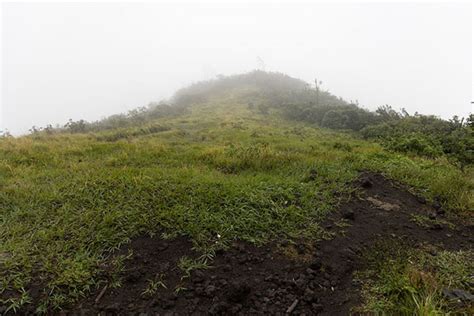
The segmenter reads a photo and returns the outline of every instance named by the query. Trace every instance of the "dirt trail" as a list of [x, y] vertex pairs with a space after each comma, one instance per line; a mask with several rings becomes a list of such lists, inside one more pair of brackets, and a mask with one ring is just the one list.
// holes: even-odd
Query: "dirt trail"
[[[236, 241], [229, 250], [217, 254], [210, 269], [193, 271], [190, 277], [181, 282], [182, 271], [176, 267], [178, 261], [183, 255], [194, 256], [190, 242], [183, 238], [167, 241], [156, 238], [143, 237], [136, 239], [121, 252], [133, 251], [134, 255], [126, 264], [126, 271], [123, 276], [122, 288], [107, 289], [100, 295], [101, 289], [64, 314], [138, 315], [144, 313], [151, 315], [203, 315], [262, 314], [283, 315], [289, 313], [300, 315], [348, 315], [351, 308], [360, 304], [359, 285], [353, 281], [352, 273], [363, 266], [360, 254], [380, 240], [396, 240], [417, 247], [427, 244], [444, 249], [468, 249], [472, 247], [474, 239], [473, 225], [450, 220], [455, 225], [453, 229], [446, 224], [434, 223], [425, 227], [418, 226], [412, 219], [413, 214], [429, 216], [433, 219], [444, 219], [443, 212], [430, 206], [422, 199], [414, 196], [401, 187], [376, 174], [363, 174], [357, 183], [362, 189], [361, 194], [342, 206], [323, 224], [326, 229], [335, 233], [335, 238], [313, 244], [275, 244], [259, 247]], [[156, 294], [149, 296], [143, 294], [149, 280], [158, 278], [166, 287], [158, 286]], [[293, 254], [307, 261], [290, 259], [284, 252]]]

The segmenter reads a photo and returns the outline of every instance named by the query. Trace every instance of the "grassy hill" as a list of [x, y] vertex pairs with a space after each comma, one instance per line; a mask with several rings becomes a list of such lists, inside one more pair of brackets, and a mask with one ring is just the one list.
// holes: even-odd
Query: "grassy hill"
[[[473, 174], [469, 167], [462, 169], [445, 156], [434, 158], [388, 150], [383, 145], [364, 139], [353, 131], [328, 129], [309, 121], [288, 117], [288, 104], [313, 102], [314, 92], [306, 83], [283, 75], [258, 72], [196, 84], [179, 91], [169, 103], [155, 104], [127, 114], [114, 116], [98, 122], [71, 121], [62, 129], [35, 130], [31, 135], [17, 138], [3, 137], [0, 141], [0, 300], [9, 312], [30, 307], [40, 312], [68, 307], [105, 284], [114, 287], [121, 285], [119, 274], [125, 258], [114, 256], [114, 252], [138, 236], [157, 235], [171, 240], [179, 236], [187, 237], [201, 255], [193, 264], [210, 263], [221, 249], [226, 249], [236, 240], [261, 245], [276, 241], [318, 241], [332, 236], [321, 223], [340, 206], [359, 193], [353, 184], [362, 171], [379, 173], [406, 186], [413, 193], [440, 207], [451, 216], [471, 217]], [[350, 109], [369, 116], [373, 114], [321, 90], [317, 105]]]

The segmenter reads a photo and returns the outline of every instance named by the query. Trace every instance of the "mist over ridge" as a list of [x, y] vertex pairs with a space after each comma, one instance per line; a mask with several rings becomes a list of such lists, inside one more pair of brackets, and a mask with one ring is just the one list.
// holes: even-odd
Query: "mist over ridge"
[[447, 119], [454, 115], [467, 116], [471, 111], [472, 37], [470, 4], [325, 4], [279, 3], [270, 5], [257, 3], [228, 4], [112, 4], [102, 3], [2, 4], [3, 29], [2, 104], [1, 130], [7, 128], [14, 134], [27, 133], [32, 125], [63, 124], [70, 119], [92, 121], [170, 97], [176, 91], [193, 82], [214, 78], [219, 74], [230, 75], [258, 69], [283, 72], [310, 83], [316, 78], [323, 81], [322, 87], [347, 100], [358, 100], [360, 104], [372, 110], [387, 103], [396, 109], [405, 108], [411, 113], [435, 114]]

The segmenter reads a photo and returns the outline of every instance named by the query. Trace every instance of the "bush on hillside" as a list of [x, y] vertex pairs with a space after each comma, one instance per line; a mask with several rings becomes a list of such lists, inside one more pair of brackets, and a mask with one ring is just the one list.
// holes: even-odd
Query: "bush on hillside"
[[430, 158], [435, 158], [440, 156], [443, 154], [442, 147], [436, 140], [425, 137], [419, 134], [414, 134], [410, 135], [404, 135], [392, 138], [386, 141], [386, 147], [392, 150], [405, 153], [413, 154]]

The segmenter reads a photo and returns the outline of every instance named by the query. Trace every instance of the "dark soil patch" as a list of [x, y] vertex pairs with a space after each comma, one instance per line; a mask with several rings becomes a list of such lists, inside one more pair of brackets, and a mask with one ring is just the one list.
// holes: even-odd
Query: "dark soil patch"
[[[288, 312], [300, 315], [348, 315], [351, 308], [360, 304], [360, 287], [353, 279], [353, 272], [363, 267], [362, 253], [380, 241], [400, 241], [414, 247], [430, 246], [451, 250], [472, 248], [474, 238], [473, 225], [446, 218], [440, 211], [380, 175], [367, 173], [362, 175], [357, 184], [361, 190], [359, 196], [346, 203], [323, 224], [328, 231], [334, 232], [335, 238], [309, 245], [304, 243], [294, 245], [287, 243], [275, 244], [259, 247], [237, 241], [227, 250], [217, 254], [209, 269], [192, 271], [190, 278], [181, 279], [183, 272], [175, 266], [182, 256], [197, 256], [191, 249], [191, 244], [183, 237], [169, 242], [158, 238], [141, 237], [135, 240], [121, 251], [133, 250], [134, 256], [127, 261], [122, 286], [115, 289], [107, 289], [96, 303], [102, 288], [65, 314], [138, 315], [143, 312], [149, 315], [234, 315], [265, 314], [282, 315]], [[155, 279], [159, 274], [166, 287], [159, 287], [153, 296], [142, 295], [150, 279]], [[413, 221], [413, 214], [425, 216], [433, 220], [432, 224], [421, 226]], [[455, 225], [451, 229], [446, 221]]]

